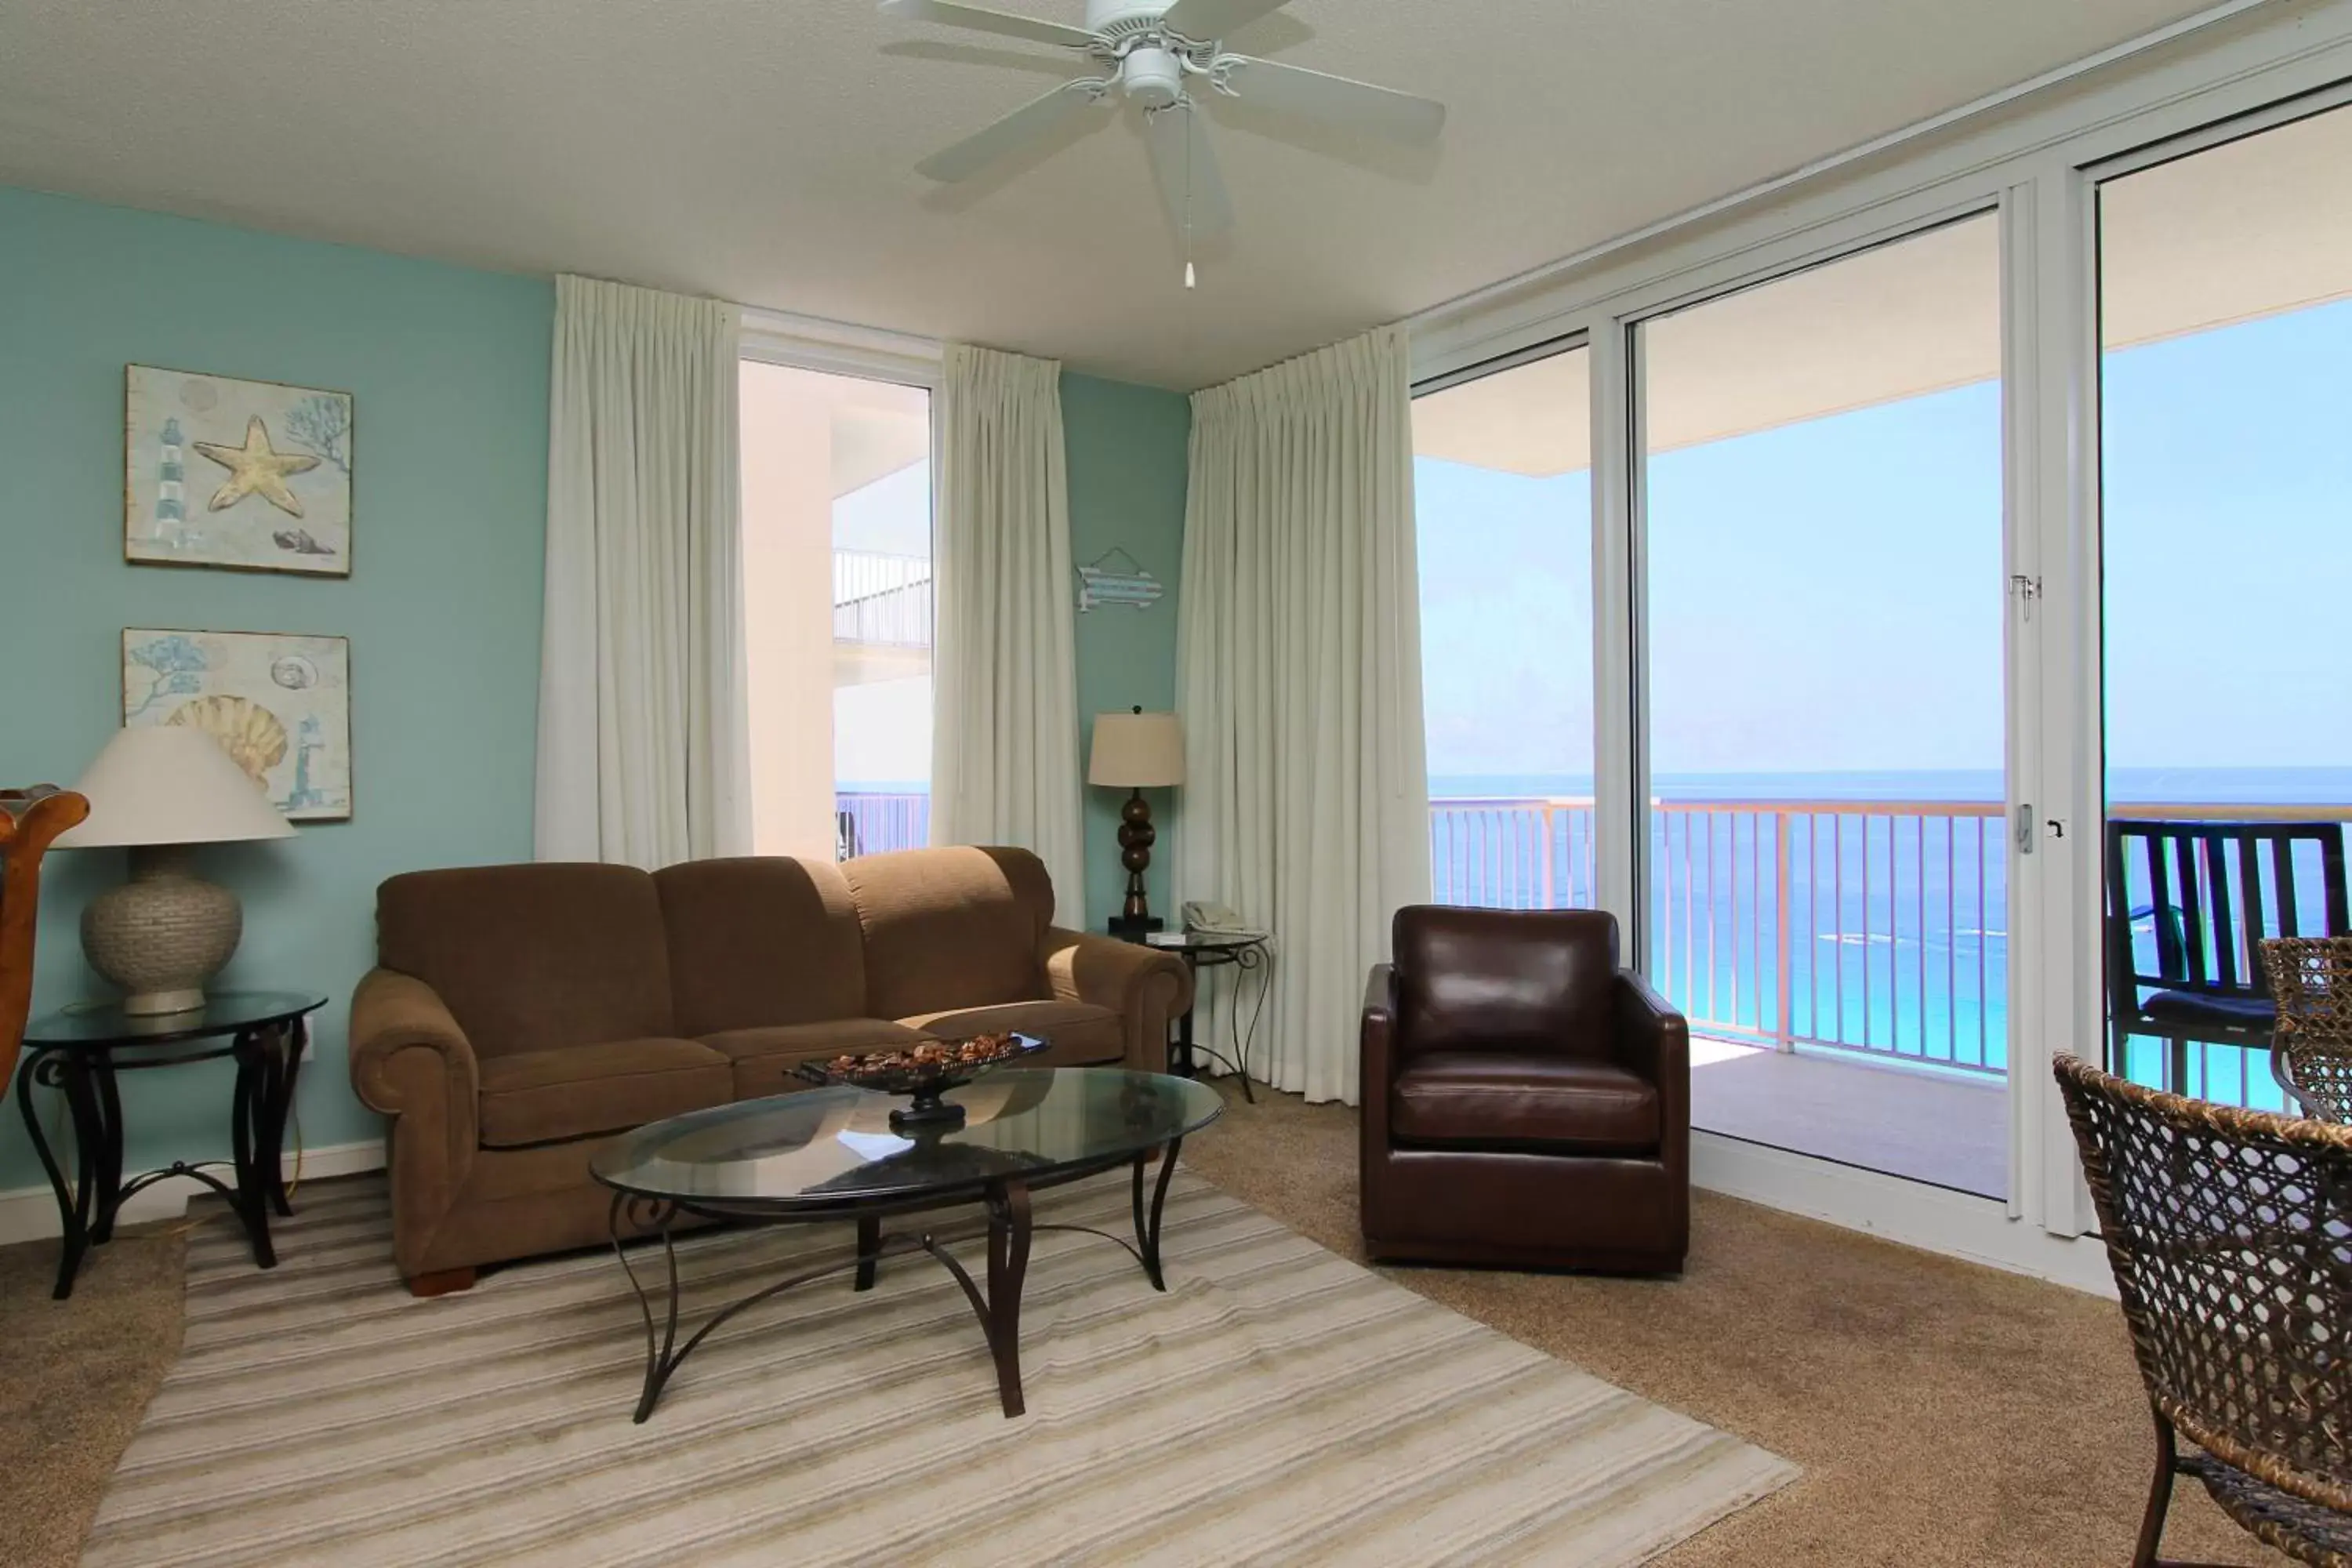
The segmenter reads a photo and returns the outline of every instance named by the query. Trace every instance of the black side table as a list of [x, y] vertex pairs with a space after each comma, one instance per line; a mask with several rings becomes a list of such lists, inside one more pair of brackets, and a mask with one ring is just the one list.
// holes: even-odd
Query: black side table
[[[16, 1089], [25, 1124], [57, 1197], [63, 1236], [55, 1300], [68, 1298], [84, 1252], [110, 1239], [122, 1204], [145, 1186], [173, 1176], [193, 1176], [230, 1200], [247, 1231], [257, 1266], [272, 1268], [277, 1261], [268, 1234], [268, 1212], [290, 1215], [279, 1157], [311, 1013], [326, 1005], [322, 994], [282, 992], [219, 992], [198, 1009], [164, 1016], [133, 1016], [110, 1004], [46, 1016], [26, 1029]], [[237, 1066], [231, 1106], [234, 1185], [214, 1173], [223, 1162], [181, 1162], [123, 1180], [123, 1119], [116, 1079], [121, 1071], [175, 1066], [231, 1056]], [[61, 1089], [72, 1121], [78, 1173], [70, 1184], [43, 1131], [34, 1092], [36, 1085]]]
[[[1177, 1037], [1171, 1058], [1171, 1073], [1189, 1078], [1197, 1076], [1196, 1052], [1238, 1075], [1248, 1103], [1255, 1103], [1246, 1062], [1271, 985], [1269, 937], [1266, 933], [1235, 933], [1190, 931], [1154, 941], [1130, 940], [1178, 955], [1192, 972], [1196, 987], [1196, 1003], [1177, 1020]], [[1230, 1058], [1212, 1046], [1195, 1042], [1194, 1028], [1199, 972], [1204, 968], [1233, 966], [1244, 974], [1258, 975], [1256, 996], [1244, 1029], [1237, 994], [1231, 1021], [1234, 1053]]]

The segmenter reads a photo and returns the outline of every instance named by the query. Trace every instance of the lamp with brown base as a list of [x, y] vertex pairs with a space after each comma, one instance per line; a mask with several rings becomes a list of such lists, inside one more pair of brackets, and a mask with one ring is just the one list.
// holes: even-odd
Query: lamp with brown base
[[1144, 788], [1180, 785], [1184, 778], [1183, 740], [1180, 721], [1174, 713], [1146, 713], [1139, 704], [1128, 712], [1097, 714], [1095, 722], [1088, 773], [1089, 784], [1129, 788], [1132, 793], [1123, 805], [1118, 838], [1128, 879], [1120, 915], [1108, 922], [1111, 934], [1135, 938], [1161, 929], [1162, 921], [1150, 913], [1144, 879], [1157, 837]]

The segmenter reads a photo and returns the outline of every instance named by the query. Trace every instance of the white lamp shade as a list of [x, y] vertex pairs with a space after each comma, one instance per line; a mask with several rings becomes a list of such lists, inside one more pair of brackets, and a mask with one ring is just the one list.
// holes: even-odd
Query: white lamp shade
[[1125, 787], [1155, 787], [1182, 784], [1184, 781], [1184, 743], [1179, 716], [1166, 712], [1116, 712], [1098, 714], [1095, 721], [1087, 781], [1092, 784]]
[[54, 841], [56, 849], [187, 844], [289, 837], [296, 831], [257, 784], [208, 733], [192, 727], [169, 723], [122, 729], [114, 735], [74, 787], [91, 803], [87, 820]]

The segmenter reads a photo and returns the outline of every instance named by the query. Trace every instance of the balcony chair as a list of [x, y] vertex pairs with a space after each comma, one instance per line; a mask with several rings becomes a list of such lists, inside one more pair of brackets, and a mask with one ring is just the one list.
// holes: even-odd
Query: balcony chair
[[15, 1068], [29, 1012], [41, 862], [51, 840], [86, 818], [89, 805], [84, 795], [41, 784], [23, 791], [0, 791], [0, 1093], [4, 1093]]
[[2341, 1124], [2352, 1124], [2352, 937], [2270, 939], [2262, 944], [2270, 989], [2278, 1013], [2272, 1055], [2273, 1076], [2306, 1117]]
[[2154, 1566], [2176, 1475], [2195, 1476], [2231, 1519], [2266, 1544], [2305, 1564], [2352, 1562], [2352, 1364], [2344, 1358], [2342, 1331], [2352, 1319], [2352, 1129], [2217, 1105], [2134, 1085], [2062, 1053], [2053, 1067], [2080, 1151], [2156, 1428], [2156, 1465], [2133, 1565]]
[[[2189, 1089], [2189, 1047], [2193, 1040], [2266, 1051], [2278, 1018], [2257, 946], [2266, 935], [2301, 935], [2295, 850], [2300, 844], [2316, 847], [2326, 935], [2350, 932], [2342, 824], [2112, 820], [2107, 824], [2107, 971], [2113, 1063], [2123, 1063], [2129, 1036], [2167, 1039], [2166, 1085], [2179, 1092]], [[2155, 967], [2140, 968], [2131, 925], [2143, 917], [2153, 921]], [[2134, 900], [2135, 873], [2147, 895], [2144, 903]]]
[[1393, 921], [1394, 963], [1372, 970], [1361, 1023], [1360, 1219], [1367, 1249], [1375, 1259], [1638, 1273], [1678, 1272], [1687, 1251], [1689, 1054], [1686, 1021], [1619, 963], [1614, 917], [1588, 910], [1511, 911], [1422, 906], [1400, 910]]

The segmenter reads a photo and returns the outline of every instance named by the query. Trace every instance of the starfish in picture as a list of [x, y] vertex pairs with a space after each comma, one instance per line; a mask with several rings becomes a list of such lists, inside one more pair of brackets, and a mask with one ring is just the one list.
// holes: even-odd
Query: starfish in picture
[[264, 420], [257, 415], [249, 419], [243, 447], [203, 441], [193, 443], [202, 456], [229, 470], [229, 477], [212, 497], [207, 510], [220, 512], [248, 495], [257, 495], [288, 514], [299, 519], [304, 515], [300, 502], [286, 483], [287, 478], [317, 467], [320, 459], [314, 455], [279, 454], [272, 449]]

